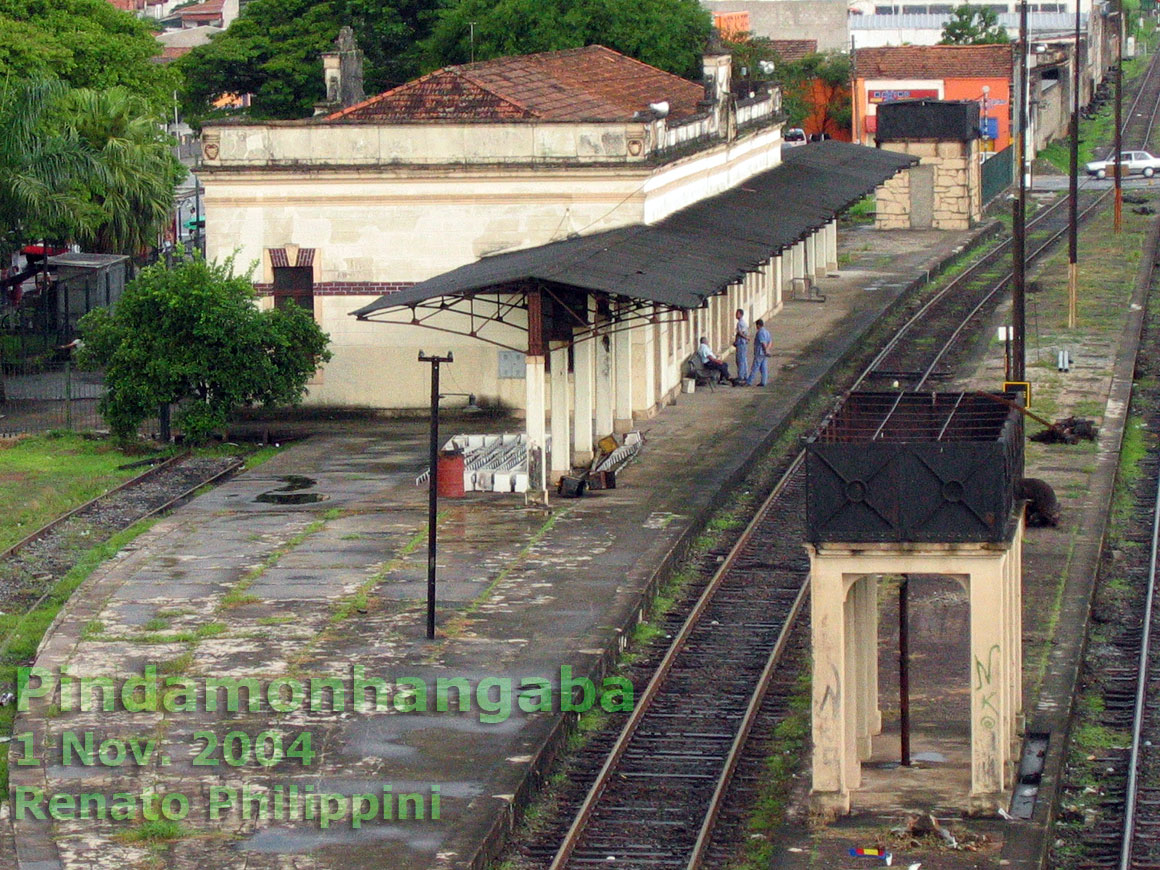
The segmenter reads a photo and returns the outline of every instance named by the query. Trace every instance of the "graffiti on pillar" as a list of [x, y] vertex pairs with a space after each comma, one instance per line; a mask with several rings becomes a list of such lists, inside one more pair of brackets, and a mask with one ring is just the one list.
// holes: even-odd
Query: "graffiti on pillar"
[[1000, 713], [994, 702], [999, 692], [993, 686], [997, 664], [1001, 655], [1001, 650], [999, 644], [993, 644], [987, 653], [985, 664], [977, 655], [975, 659], [975, 681], [974, 690], [980, 694], [980, 708], [982, 713], [979, 723], [983, 728], [992, 729], [996, 727]]
[[840, 690], [834, 688], [840, 684], [837, 668], [831, 665], [831, 680], [827, 681], [824, 693], [820, 702], [819, 702], [817, 711], [819, 715], [825, 713], [827, 706], [832, 708], [829, 715], [835, 719], [839, 714]]

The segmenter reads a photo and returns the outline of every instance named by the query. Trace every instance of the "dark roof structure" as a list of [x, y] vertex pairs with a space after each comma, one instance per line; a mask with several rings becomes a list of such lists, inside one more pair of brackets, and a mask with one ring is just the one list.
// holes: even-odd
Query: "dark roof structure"
[[511, 57], [443, 68], [326, 117], [327, 122], [360, 121], [517, 121], [521, 120], [610, 122], [631, 120], [636, 112], [645, 110], [650, 103], [669, 102], [671, 119], [686, 118], [698, 112], [698, 101], [705, 99], [704, 87], [601, 46], [593, 45], [581, 48]]
[[919, 161], [908, 155], [831, 140], [783, 152], [784, 163], [716, 196], [690, 206], [653, 225], [635, 225], [484, 258], [384, 297], [352, 313], [362, 319], [448, 297], [463, 298], [482, 293], [515, 292], [529, 281], [569, 287], [676, 309], [694, 309], [772, 257], [828, 223], [839, 213], [897, 173]]

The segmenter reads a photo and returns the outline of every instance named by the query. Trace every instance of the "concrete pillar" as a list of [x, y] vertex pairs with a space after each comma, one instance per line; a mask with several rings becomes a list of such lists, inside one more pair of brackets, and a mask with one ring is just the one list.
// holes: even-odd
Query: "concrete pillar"
[[527, 494], [528, 501], [547, 502], [546, 413], [545, 366], [545, 356], [529, 354], [525, 358], [526, 415], [525, 422], [528, 444], [529, 484]]
[[[593, 425], [595, 357], [595, 346], [598, 341], [590, 331], [573, 344], [573, 358], [574, 430], [571, 462], [573, 466], [586, 466], [591, 462], [594, 450]], [[590, 309], [589, 314], [590, 322], [595, 312]]]
[[539, 288], [527, 289], [528, 349], [525, 359], [526, 423], [529, 480], [525, 497], [527, 501], [548, 504], [547, 469], [548, 464], [546, 430], [545, 346], [543, 338], [542, 297]]
[[551, 425], [552, 447], [550, 454], [550, 477], [553, 485], [561, 476], [571, 471], [571, 452], [568, 363], [567, 342], [553, 342], [551, 348], [551, 365], [550, 378], [551, 400]]
[[633, 426], [632, 411], [632, 330], [627, 329], [622, 322], [613, 337], [615, 393], [614, 430], [622, 434], [632, 430]]
[[835, 220], [826, 225], [825, 232], [826, 247], [825, 256], [825, 265], [827, 274], [838, 274], [837, 227], [837, 221]]
[[846, 665], [845, 594], [843, 576], [834, 565], [814, 557], [814, 549], [806, 545], [811, 554], [810, 592], [813, 665], [811, 720], [813, 745], [812, 786], [814, 804], [826, 812], [848, 813], [850, 808], [849, 788], [846, 782], [846, 731], [844, 690]]
[[630, 376], [632, 392], [632, 416], [646, 416], [656, 403], [656, 354], [654, 338], [656, 329], [651, 323], [632, 330], [632, 349], [630, 361]]
[[805, 252], [805, 241], [799, 241], [793, 247], [792, 252], [793, 256], [792, 279], [801, 278], [806, 275]]
[[1003, 802], [1009, 738], [1005, 702], [1005, 684], [1010, 679], [1008, 657], [1011, 653], [1006, 628], [1003, 558], [979, 560], [970, 574], [971, 685], [972, 779], [970, 800], [973, 807], [992, 810]]
[[860, 784], [861, 761], [858, 744], [859, 704], [859, 664], [860, 656], [855, 597], [852, 586], [847, 588], [843, 609], [845, 647], [843, 679], [844, 683], [843, 700], [844, 725], [843, 732], [844, 743], [843, 754], [844, 767], [843, 774], [844, 785], [847, 790], [856, 789]]
[[810, 234], [805, 240], [805, 275], [812, 279], [816, 277], [819, 263], [817, 243], [817, 232]]
[[603, 438], [614, 431], [614, 417], [615, 405], [613, 375], [612, 336], [603, 330], [594, 338], [595, 361], [595, 439]]
[[1015, 666], [1013, 677], [1015, 690], [1015, 718], [1018, 723], [1018, 730], [1022, 731], [1024, 709], [1022, 690], [1022, 667], [1023, 663], [1022, 646], [1022, 603], [1023, 599], [1022, 574], [1022, 543], [1024, 535], [1024, 515], [1021, 512], [1012, 548], [1013, 561], [1010, 567], [1011, 575], [1009, 583], [1013, 601], [1012, 618], [1012, 631], [1016, 642], [1013, 647]]
[[773, 292], [771, 302], [771, 312], [781, 308], [784, 296], [783, 293], [785, 280], [783, 266], [783, 258], [782, 254], [778, 254], [773, 260], [774, 269]]
[[877, 576], [866, 576], [859, 579], [855, 586], [856, 593], [857, 623], [856, 627], [858, 660], [857, 702], [858, 710], [858, 758], [863, 761], [872, 756], [872, 736], [880, 732], [880, 716], [877, 693], [878, 662], [877, 657]]

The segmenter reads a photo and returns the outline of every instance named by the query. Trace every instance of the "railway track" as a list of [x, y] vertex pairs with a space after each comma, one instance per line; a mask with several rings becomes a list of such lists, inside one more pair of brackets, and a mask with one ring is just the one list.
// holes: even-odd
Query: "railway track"
[[[239, 459], [228, 457], [200, 457], [185, 453], [174, 457], [59, 517], [0, 554], [0, 610], [9, 613], [16, 611], [27, 613], [37, 608], [52, 592], [58, 583], [87, 551], [141, 520], [163, 513], [192, 496], [200, 488], [236, 472], [243, 465]], [[14, 630], [0, 640], [0, 658], [6, 655]]]
[[[1092, 618], [1095, 633], [1089, 636], [1089, 651], [1080, 684], [1087, 700], [1080, 704], [1085, 725], [1096, 727], [1106, 738], [1103, 748], [1083, 760], [1074, 757], [1063, 776], [1060, 818], [1063, 836], [1057, 840], [1055, 865], [1080, 870], [1155, 870], [1160, 867], [1160, 636], [1160, 617], [1156, 612], [1156, 580], [1160, 543], [1160, 452], [1154, 446], [1138, 467], [1130, 518], [1102, 564]], [[1160, 431], [1160, 391], [1150, 385], [1160, 372], [1160, 363], [1152, 352], [1144, 351], [1137, 365], [1137, 383], [1132, 400], [1134, 411], [1146, 417], [1148, 431]], [[1132, 141], [1149, 143], [1156, 123], [1157, 109], [1146, 114], [1137, 111], [1142, 96], [1148, 100], [1146, 83], [1129, 113]], [[1141, 348], [1155, 347], [1154, 329], [1147, 324]], [[1160, 95], [1160, 84], [1153, 81], [1150, 93]]]
[[[1100, 734], [1099, 749], [1074, 752], [1063, 774], [1055, 853], [1051, 866], [1073, 870], [1154, 870], [1160, 866], [1160, 639], [1160, 620], [1155, 599], [1160, 530], [1160, 451], [1154, 445], [1137, 467], [1138, 475], [1131, 497], [1130, 519], [1110, 543], [1100, 568], [1081, 686], [1078, 726], [1085, 742]], [[1145, 417], [1148, 431], [1160, 432], [1160, 389], [1150, 386], [1160, 373], [1160, 363], [1153, 352], [1143, 351], [1137, 367], [1137, 382], [1132, 401], [1134, 412]], [[1155, 329], [1147, 326], [1141, 347], [1155, 347]]]
[[[681, 624], [671, 621], [663, 630], [674, 638], [638, 694], [635, 709], [619, 726], [618, 735], [592, 741], [572, 773], [572, 796], [583, 796], [576, 808], [522, 849], [522, 865], [560, 870], [614, 864], [622, 868], [692, 868], [721, 866], [725, 857], [712, 838], [734, 784], [733, 778], [756, 720], [766, 729], [786, 716], [787, 692], [806, 642], [808, 565], [803, 549], [804, 486], [803, 453], [798, 453], [734, 546], [725, 554]], [[886, 378], [916, 390], [950, 370], [969, 327], [990, 313], [1011, 278], [1003, 263], [1007, 248], [1002, 245], [926, 302], [898, 331], [848, 389], [873, 388]], [[1160, 79], [1154, 59], [1130, 111], [1126, 147], [1149, 140], [1160, 99]], [[1041, 256], [1066, 230], [1066, 209], [1062, 201], [1040, 212], [1029, 231], [1029, 258]], [[1087, 191], [1082, 206], [1085, 215], [1106, 202], [1109, 194]], [[936, 341], [913, 341], [919, 328]], [[1139, 106], [1150, 106], [1146, 122], [1138, 121]], [[1152, 799], [1160, 810], [1160, 781]], [[734, 812], [727, 821], [735, 829], [739, 817]]]

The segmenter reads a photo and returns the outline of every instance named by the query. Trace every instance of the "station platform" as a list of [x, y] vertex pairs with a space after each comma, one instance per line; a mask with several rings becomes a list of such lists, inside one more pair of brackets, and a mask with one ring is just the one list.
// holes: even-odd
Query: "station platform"
[[[532, 509], [517, 495], [474, 494], [440, 503], [437, 640], [425, 640], [427, 492], [414, 481], [426, 464], [427, 422], [399, 418], [312, 425], [314, 436], [192, 501], [147, 531], [85, 582], [47, 635], [35, 664], [50, 676], [109, 677], [118, 688], [130, 677], [183, 679], [197, 696], [168, 711], [73, 711], [46, 696], [21, 713], [14, 732], [34, 734], [28, 765], [12, 765], [11, 788], [27, 797], [24, 818], [10, 818], [18, 861], [23, 870], [139, 866], [239, 868], [477, 868], [510, 828], [514, 803], [524, 800], [563, 732], [560, 713], [525, 712], [504, 695], [503, 683], [538, 677], [557, 687], [566, 666], [576, 678], [601, 675], [635, 625], [643, 600], [802, 403], [825, 389], [825, 378], [911, 283], [923, 280], [970, 242], [971, 233], [881, 232], [868, 229], [840, 233], [841, 274], [819, 282], [825, 303], [789, 301], [768, 323], [774, 343], [769, 387], [699, 389], [641, 424], [645, 448], [619, 476], [617, 488]], [[165, 793], [189, 814], [174, 823], [69, 818], [68, 796], [130, 794], [145, 808]], [[438, 711], [431, 691], [426, 712], [395, 712], [440, 678], [499, 681], [483, 701], [473, 693], [466, 712]], [[207, 682], [251, 679], [265, 700], [252, 710], [243, 686], [231, 709], [208, 710]], [[376, 805], [375, 818], [353, 825], [349, 812], [324, 824], [294, 803], [312, 790], [333, 810]], [[357, 679], [385, 681], [379, 709], [335, 708]], [[501, 431], [503, 424], [450, 414], [441, 433]], [[338, 682], [313, 710], [294, 690], [314, 678]], [[87, 737], [110, 751], [90, 766], [74, 748]], [[62, 796], [52, 819], [35, 819], [36, 796]], [[139, 751], [118, 757], [117, 740]]]

